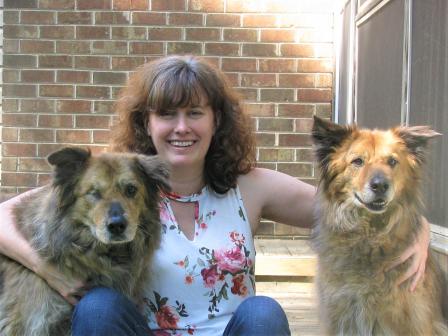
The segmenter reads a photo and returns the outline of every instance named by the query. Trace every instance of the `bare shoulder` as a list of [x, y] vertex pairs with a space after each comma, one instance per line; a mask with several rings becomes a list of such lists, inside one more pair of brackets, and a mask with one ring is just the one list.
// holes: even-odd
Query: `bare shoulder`
[[254, 208], [258, 213], [260, 218], [264, 218], [295, 226], [308, 227], [311, 225], [315, 193], [314, 187], [296, 178], [280, 172], [261, 168], [256, 168], [247, 174], [240, 176], [238, 181], [245, 205]]

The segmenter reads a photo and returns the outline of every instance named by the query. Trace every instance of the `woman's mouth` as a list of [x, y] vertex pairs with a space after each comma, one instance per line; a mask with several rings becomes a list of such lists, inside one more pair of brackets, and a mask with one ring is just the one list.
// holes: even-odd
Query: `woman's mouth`
[[188, 147], [192, 146], [195, 142], [196, 141], [186, 141], [172, 140], [167, 142], [171, 145], [175, 147], [182, 147], [180, 148]]

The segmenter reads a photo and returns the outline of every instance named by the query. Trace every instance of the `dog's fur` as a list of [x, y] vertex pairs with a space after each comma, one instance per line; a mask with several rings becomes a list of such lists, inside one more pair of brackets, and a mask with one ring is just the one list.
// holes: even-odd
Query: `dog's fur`
[[[134, 300], [138, 299], [147, 276], [147, 267], [154, 251], [159, 245], [161, 228], [159, 217], [159, 190], [168, 190], [167, 169], [157, 158], [133, 154], [120, 154], [106, 153], [93, 157], [88, 150], [76, 148], [65, 148], [48, 156], [49, 163], [55, 167], [52, 183], [24, 198], [13, 210], [20, 231], [42, 258], [66, 275], [88, 280], [90, 286], [104, 286], [113, 288]], [[72, 307], [40, 277], [12, 260], [0, 255], [0, 334], [13, 336], [24, 335], [69, 335]]]
[[399, 127], [385, 131], [360, 129], [354, 126], [340, 126], [315, 117], [312, 133], [316, 156], [320, 170], [320, 178], [318, 190], [319, 198], [317, 209], [318, 224], [315, 232], [314, 243], [318, 256], [317, 286], [320, 308], [320, 319], [326, 333], [332, 335], [447, 335], [448, 329], [442, 315], [442, 300], [448, 299], [442, 295], [443, 280], [432, 256], [428, 258], [425, 275], [413, 293], [409, 292], [410, 280], [398, 287], [396, 281], [408, 268], [410, 260], [390, 270], [388, 266], [413, 242], [420, 229], [422, 206], [419, 190], [427, 140], [438, 134], [427, 127]]

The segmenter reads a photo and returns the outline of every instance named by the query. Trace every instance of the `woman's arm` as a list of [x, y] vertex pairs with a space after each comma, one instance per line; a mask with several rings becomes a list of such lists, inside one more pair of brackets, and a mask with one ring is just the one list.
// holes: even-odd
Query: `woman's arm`
[[84, 283], [77, 279], [67, 279], [52, 266], [44, 262], [17, 229], [13, 218], [12, 211], [14, 205], [18, 203], [22, 197], [23, 198], [39, 189], [36, 189], [20, 195], [0, 204], [0, 219], [2, 217], [0, 233], [0, 253], [5, 255], [21, 264], [34, 272], [41, 277], [46, 280], [49, 285], [57, 291], [71, 304], [76, 304], [85, 292]]

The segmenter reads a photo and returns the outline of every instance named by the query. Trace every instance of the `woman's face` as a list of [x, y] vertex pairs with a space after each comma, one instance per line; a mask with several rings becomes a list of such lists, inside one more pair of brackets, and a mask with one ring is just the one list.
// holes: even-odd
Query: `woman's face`
[[197, 169], [202, 171], [207, 153], [215, 130], [214, 113], [206, 99], [201, 99], [200, 105], [192, 106], [157, 112], [150, 112], [148, 127], [148, 131], [152, 139], [158, 155], [170, 165], [172, 169], [181, 168]]

